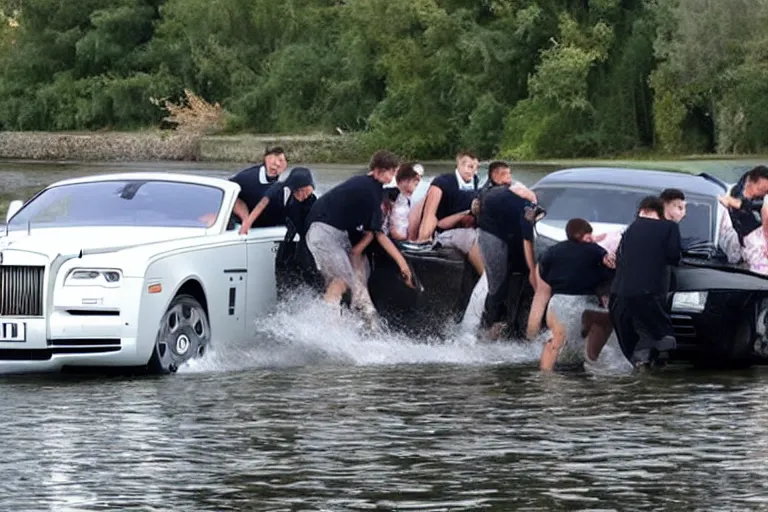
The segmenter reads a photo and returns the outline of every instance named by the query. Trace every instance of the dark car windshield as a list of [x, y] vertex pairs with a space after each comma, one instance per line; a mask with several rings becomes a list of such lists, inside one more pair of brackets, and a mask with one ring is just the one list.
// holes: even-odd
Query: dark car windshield
[[[539, 204], [547, 210], [546, 220], [566, 221], [575, 218], [583, 218], [591, 222], [625, 224], [630, 224], [636, 216], [636, 208], [641, 199], [648, 195], [658, 194], [658, 190], [643, 190], [599, 187], [582, 187], [578, 186], [558, 187], [543, 186], [535, 189]], [[713, 211], [715, 207], [714, 198], [699, 196], [691, 196], [686, 193], [687, 214], [680, 224], [682, 237], [700, 241], [712, 241], [714, 233]]]
[[204, 227], [209, 224], [202, 217], [207, 214], [218, 215], [224, 194], [223, 190], [212, 186], [167, 181], [139, 180], [113, 181], [77, 183], [49, 188], [32, 199], [11, 219], [8, 225], [8, 230], [21, 230], [29, 227], [143, 226], [166, 227]]

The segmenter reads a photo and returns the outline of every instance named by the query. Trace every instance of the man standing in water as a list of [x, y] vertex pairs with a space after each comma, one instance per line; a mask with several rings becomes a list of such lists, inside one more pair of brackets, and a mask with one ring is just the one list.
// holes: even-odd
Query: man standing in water
[[657, 196], [648, 196], [639, 203], [637, 219], [625, 231], [617, 252], [615, 277], [612, 284], [609, 305], [610, 317], [624, 355], [637, 368], [646, 367], [653, 363], [664, 363], [668, 352], [677, 346], [671, 321], [665, 310], [665, 293], [668, 288], [668, 265], [677, 265], [681, 258], [681, 238], [678, 224], [664, 218], [664, 205]]
[[481, 328], [489, 329], [497, 318], [501, 305], [509, 295], [508, 291], [513, 288], [519, 292], [514, 304], [506, 305], [516, 313], [506, 316], [514, 318], [517, 316], [518, 303], [526, 284], [526, 279], [534, 290], [536, 285], [534, 272], [535, 266], [533, 243], [533, 223], [525, 218], [526, 207], [531, 204], [518, 195], [511, 186], [496, 186], [485, 194], [480, 208], [478, 241], [488, 283], [488, 290], [481, 322]]
[[383, 185], [390, 182], [395, 174], [399, 162], [395, 155], [387, 151], [377, 151], [372, 157], [369, 164], [369, 173], [362, 176], [354, 176], [323, 194], [313, 205], [308, 218], [307, 244], [326, 283], [325, 301], [335, 306], [340, 303], [343, 295], [347, 290], [351, 291], [353, 307], [361, 311], [372, 321], [376, 312], [367, 289], [367, 281], [370, 270], [364, 251], [374, 238], [399, 266], [403, 278], [407, 285], [413, 287], [411, 271], [405, 259], [395, 245], [382, 231], [382, 219]]

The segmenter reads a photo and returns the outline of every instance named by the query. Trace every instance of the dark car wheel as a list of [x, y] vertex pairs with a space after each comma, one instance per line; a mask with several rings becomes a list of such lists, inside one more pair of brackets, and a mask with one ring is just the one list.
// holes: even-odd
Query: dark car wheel
[[198, 300], [189, 295], [179, 295], [174, 298], [160, 322], [154, 350], [148, 364], [148, 370], [152, 373], [175, 373], [182, 364], [194, 358], [202, 356], [207, 348], [210, 341], [210, 327], [207, 313]]

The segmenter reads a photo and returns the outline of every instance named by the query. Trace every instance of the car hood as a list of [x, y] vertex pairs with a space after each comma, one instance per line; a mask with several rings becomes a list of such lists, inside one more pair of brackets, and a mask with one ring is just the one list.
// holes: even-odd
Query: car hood
[[0, 250], [12, 250], [27, 251], [46, 255], [51, 258], [59, 254], [76, 254], [84, 250], [99, 250], [119, 248], [205, 235], [205, 228], [166, 228], [144, 227], [78, 227], [76, 228], [50, 228], [32, 229], [30, 233], [26, 231], [11, 231], [5, 236], [0, 237]]

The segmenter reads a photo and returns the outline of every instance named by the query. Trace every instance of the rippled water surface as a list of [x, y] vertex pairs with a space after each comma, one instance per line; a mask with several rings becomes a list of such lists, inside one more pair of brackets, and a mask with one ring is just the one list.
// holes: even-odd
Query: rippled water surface
[[372, 338], [359, 335], [353, 318], [339, 318], [304, 296], [257, 325], [252, 344], [234, 347], [221, 340], [207, 360], [185, 367], [173, 377], [118, 378], [63, 376], [8, 376], [1, 380], [0, 413], [3, 447], [0, 453], [0, 502], [5, 510], [424, 510], [622, 510], [642, 508], [668, 510], [756, 509], [768, 502], [768, 374], [762, 370], [717, 374], [671, 369], [652, 375], [562, 373], [543, 377], [536, 369], [537, 347], [514, 343], [482, 344], [458, 335], [445, 343], [387, 334]]
[[[300, 293], [254, 327], [252, 342], [239, 347], [217, 339], [209, 356], [168, 377], [7, 376], [0, 378], [0, 510], [339, 510], [735, 510], [768, 509], [768, 369], [723, 374], [674, 368], [646, 376], [622, 372], [614, 346], [606, 349], [603, 373], [566, 372], [543, 376], [537, 370], [538, 344], [480, 343], [458, 331], [449, 341], [406, 338], [398, 334], [362, 335], [355, 318], [338, 314]], [[54, 181], [41, 170], [38, 179]]]

